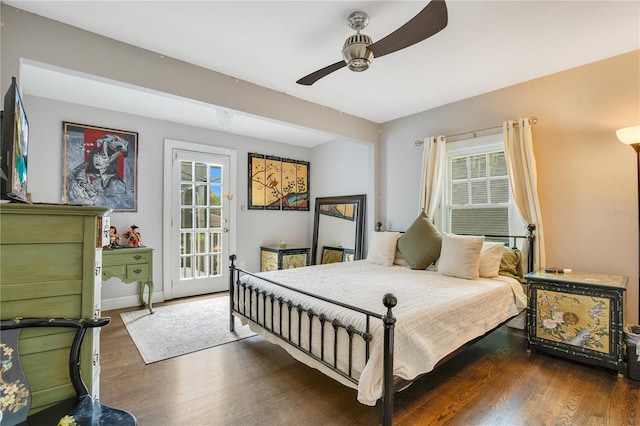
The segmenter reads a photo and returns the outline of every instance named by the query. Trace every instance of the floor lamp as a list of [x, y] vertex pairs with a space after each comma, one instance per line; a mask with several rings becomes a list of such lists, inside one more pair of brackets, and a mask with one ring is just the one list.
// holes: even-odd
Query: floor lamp
[[[637, 176], [638, 182], [637, 186], [638, 194], [638, 208], [637, 215], [639, 219], [639, 251], [640, 249], [640, 125], [624, 128], [617, 130], [616, 134], [619, 140], [624, 143], [631, 146], [635, 150], [637, 158]], [[639, 295], [639, 301], [638, 314], [640, 320], [640, 293]], [[638, 291], [640, 292], [640, 277], [639, 280], [639, 286]], [[639, 266], [640, 264], [640, 257], [639, 259]]]

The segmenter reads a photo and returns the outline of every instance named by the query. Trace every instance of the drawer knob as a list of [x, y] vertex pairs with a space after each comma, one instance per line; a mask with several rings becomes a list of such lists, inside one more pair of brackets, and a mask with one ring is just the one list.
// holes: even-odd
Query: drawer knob
[[138, 268], [136, 269], [134, 269], [133, 272], [137, 274], [140, 274], [138, 273], [142, 272], [142, 270]]
[[137, 254], [133, 256], [135, 260], [139, 260], [143, 257], [139, 254]]

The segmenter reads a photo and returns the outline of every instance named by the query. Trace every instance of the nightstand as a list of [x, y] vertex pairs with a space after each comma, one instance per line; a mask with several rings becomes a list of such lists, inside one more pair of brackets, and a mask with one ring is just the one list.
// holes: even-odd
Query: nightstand
[[536, 349], [593, 365], [614, 369], [621, 378], [624, 372], [623, 357], [623, 316], [624, 294], [628, 278], [624, 276], [576, 272], [564, 273], [547, 273], [539, 271], [525, 275], [528, 284], [527, 335], [528, 349]]
[[297, 247], [289, 246], [285, 247], [273, 246], [261, 246], [261, 271], [270, 271], [274, 270], [295, 268], [309, 265], [310, 259], [310, 248], [306, 247]]

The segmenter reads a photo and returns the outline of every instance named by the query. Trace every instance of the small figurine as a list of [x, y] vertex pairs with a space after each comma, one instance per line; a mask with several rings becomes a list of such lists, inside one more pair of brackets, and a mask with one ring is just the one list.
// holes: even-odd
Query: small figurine
[[131, 225], [131, 226], [126, 232], [122, 234], [124, 236], [123, 237], [127, 239], [127, 246], [130, 247], [139, 247], [141, 244], [141, 235], [138, 231], [138, 227], [135, 225]]
[[120, 236], [117, 232], [117, 230], [115, 226], [110, 226], [109, 235], [109, 248], [117, 248], [121, 245], [121, 240]]

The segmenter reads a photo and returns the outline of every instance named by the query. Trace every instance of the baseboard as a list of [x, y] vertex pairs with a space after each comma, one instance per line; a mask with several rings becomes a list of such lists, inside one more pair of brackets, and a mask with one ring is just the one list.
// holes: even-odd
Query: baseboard
[[[102, 309], [103, 313], [105, 311], [124, 308], [135, 307], [137, 306], [141, 308], [139, 296], [135, 295], [131, 295], [129, 296], [120, 297], [105, 299], [101, 300]], [[163, 292], [153, 292], [152, 299], [153, 303], [164, 302]]]

